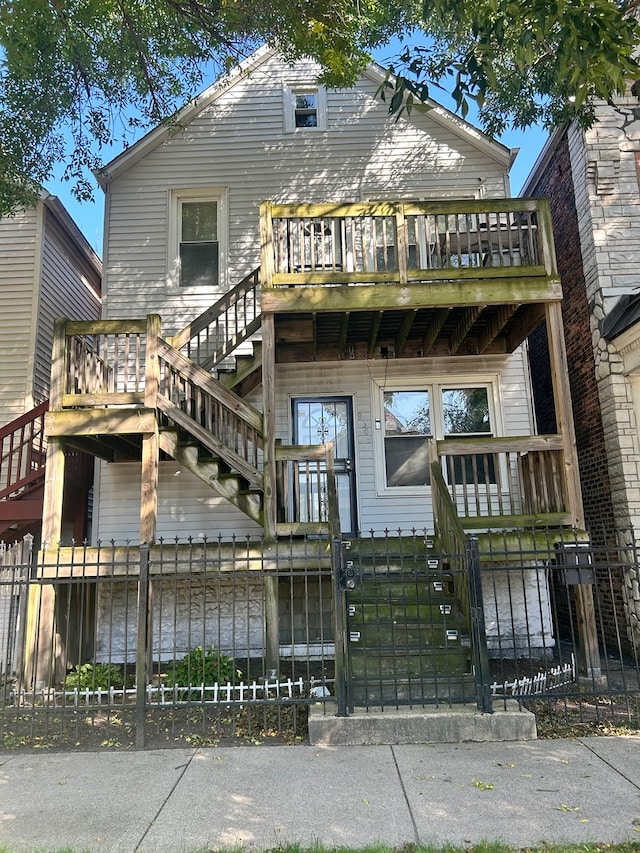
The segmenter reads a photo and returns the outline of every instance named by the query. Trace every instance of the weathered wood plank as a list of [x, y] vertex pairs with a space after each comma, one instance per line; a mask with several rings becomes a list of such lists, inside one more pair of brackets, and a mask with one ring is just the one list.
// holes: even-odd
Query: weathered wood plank
[[445, 455], [459, 455], [508, 452], [516, 452], [523, 453], [548, 450], [562, 450], [564, 445], [562, 435], [543, 435], [541, 436], [512, 436], [492, 438], [472, 438], [437, 440], [436, 445], [438, 454]]
[[74, 409], [79, 407], [90, 408], [95, 408], [109, 406], [145, 406], [145, 392], [114, 392], [112, 393], [78, 394], [64, 394], [62, 397], [62, 409]]
[[119, 434], [136, 434], [153, 432], [156, 427], [156, 411], [141, 407], [133, 409], [103, 409], [69, 410], [58, 412], [48, 412], [45, 418], [45, 434], [50, 437], [72, 435], [94, 435], [114, 433]]
[[332, 312], [420, 308], [427, 306], [438, 308], [467, 307], [477, 305], [528, 304], [544, 302], [559, 302], [563, 299], [560, 281], [555, 278], [517, 278], [512, 277], [499, 280], [483, 281], [478, 280], [412, 283], [405, 286], [390, 283], [383, 287], [364, 284], [358, 287], [350, 286], [273, 288], [262, 295], [263, 312], [295, 313]]
[[101, 335], [132, 334], [145, 333], [147, 326], [147, 321], [144, 317], [143, 319], [122, 319], [87, 321], [67, 321], [66, 326], [66, 333], [67, 337], [75, 335]]

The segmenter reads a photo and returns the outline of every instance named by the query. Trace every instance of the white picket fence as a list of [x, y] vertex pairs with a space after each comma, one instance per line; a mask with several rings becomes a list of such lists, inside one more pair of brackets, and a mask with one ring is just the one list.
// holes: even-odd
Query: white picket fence
[[576, 681], [576, 672], [575, 657], [572, 653], [571, 661], [532, 676], [499, 683], [494, 681], [491, 686], [492, 696], [498, 696], [514, 695], [521, 696], [544, 694]]
[[[192, 685], [188, 687], [160, 685], [148, 685], [146, 689], [147, 704], [156, 707], [173, 707], [177, 705], [247, 703], [294, 700], [305, 697], [318, 700], [329, 697], [331, 693], [326, 680], [305, 682], [302, 678], [295, 680], [289, 679], [283, 680], [267, 680], [236, 684]], [[14, 691], [12, 697], [14, 703], [24, 707], [80, 707], [99, 705], [119, 706], [134, 704], [137, 697], [137, 688], [121, 688], [111, 687], [107, 689], [74, 688], [70, 690], [43, 689], [35, 692], [26, 690]]]

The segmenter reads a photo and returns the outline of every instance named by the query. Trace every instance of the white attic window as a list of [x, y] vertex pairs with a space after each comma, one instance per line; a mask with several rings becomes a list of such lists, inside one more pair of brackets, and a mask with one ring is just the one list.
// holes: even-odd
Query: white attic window
[[326, 103], [326, 89], [321, 86], [285, 86], [283, 99], [285, 131], [302, 133], [326, 130], [327, 126]]

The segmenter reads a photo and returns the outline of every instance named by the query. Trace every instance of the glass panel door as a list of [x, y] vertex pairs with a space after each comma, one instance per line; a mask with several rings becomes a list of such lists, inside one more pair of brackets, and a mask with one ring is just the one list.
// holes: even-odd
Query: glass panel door
[[[355, 506], [355, 475], [352, 402], [351, 398], [338, 397], [334, 398], [298, 398], [293, 401], [293, 440], [295, 444], [316, 445], [334, 442], [335, 466], [341, 527], [342, 533], [355, 533], [357, 529]], [[318, 521], [326, 519], [326, 478], [320, 474], [320, 483], [317, 476], [305, 476], [303, 483], [302, 474], [299, 485], [300, 521]]]

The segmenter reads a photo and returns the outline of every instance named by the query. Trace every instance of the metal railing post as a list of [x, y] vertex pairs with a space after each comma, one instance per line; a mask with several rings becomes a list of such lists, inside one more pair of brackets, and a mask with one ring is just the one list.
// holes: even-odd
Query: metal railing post
[[138, 584], [137, 643], [136, 648], [136, 698], [135, 721], [135, 744], [137, 749], [144, 749], [145, 743], [146, 692], [148, 669], [148, 645], [150, 640], [149, 623], [149, 608], [150, 596], [149, 573], [149, 546], [146, 542], [140, 545], [140, 562]]
[[471, 626], [472, 655], [475, 672], [477, 706], [484, 713], [493, 713], [493, 706], [491, 694], [484, 612], [480, 571], [479, 542], [477, 536], [467, 536], [465, 543], [465, 557], [469, 590]]

